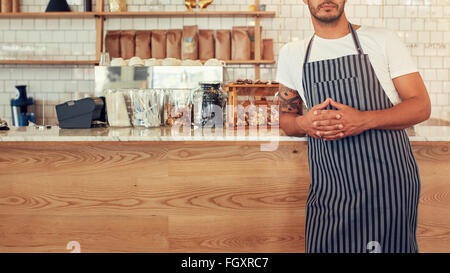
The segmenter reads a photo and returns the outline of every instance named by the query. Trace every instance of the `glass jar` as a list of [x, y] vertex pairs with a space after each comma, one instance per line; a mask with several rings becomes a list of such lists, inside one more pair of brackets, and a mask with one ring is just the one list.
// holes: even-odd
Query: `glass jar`
[[157, 89], [137, 89], [135, 90], [130, 90], [130, 95], [132, 114], [132, 120], [133, 126], [138, 127], [144, 127], [148, 128], [153, 127], [157, 127], [161, 126], [161, 108], [163, 104], [164, 96], [164, 91]]
[[260, 97], [256, 98], [255, 96], [238, 96], [238, 103], [237, 107], [236, 112], [237, 119], [236, 124], [237, 127], [247, 127], [252, 128], [261, 127], [275, 127], [279, 126], [279, 103], [276, 96], [271, 98], [267, 96]]
[[113, 127], [130, 127], [131, 125], [130, 119], [131, 115], [131, 110], [129, 94], [128, 90], [114, 89], [109, 89], [104, 91], [104, 97], [105, 95], [107, 117], [109, 125]]
[[192, 89], [169, 89], [165, 91], [166, 93], [164, 112], [164, 121], [165, 125], [172, 127], [190, 127], [192, 122]]
[[218, 127], [223, 128], [224, 123], [227, 119], [227, 108], [226, 110], [228, 95], [222, 88], [220, 82], [199, 82], [200, 87], [194, 91], [193, 98], [193, 125], [196, 127], [203, 127], [214, 128]]

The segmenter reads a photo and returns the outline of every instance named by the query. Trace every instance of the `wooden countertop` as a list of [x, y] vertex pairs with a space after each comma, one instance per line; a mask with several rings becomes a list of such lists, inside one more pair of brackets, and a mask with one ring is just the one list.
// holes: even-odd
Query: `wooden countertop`
[[[145, 129], [147, 128], [103, 128], [81, 129], [61, 129], [54, 125], [51, 129], [38, 129], [34, 127], [13, 127], [8, 131], [0, 131], [0, 142], [57, 142], [124, 141], [159, 141], [180, 142], [184, 141], [203, 142], [231, 142], [235, 141], [254, 142], [265, 142], [269, 141], [290, 142], [305, 142], [307, 139], [303, 137], [296, 137], [286, 136], [283, 131], [276, 128], [263, 130], [261, 129], [254, 129], [240, 130], [226, 129], [213, 131], [186, 129], [188, 130], [178, 130], [166, 127]], [[450, 126], [418, 126], [407, 130], [411, 142], [420, 141], [450, 141]]]
[[[279, 142], [276, 151], [262, 151], [260, 142], [184, 142], [180, 141], [164, 142], [59, 142], [0, 142], [0, 252], [69, 252], [66, 247], [72, 240], [80, 243], [82, 252], [262, 252], [304, 252], [305, 210], [310, 178], [309, 174], [307, 145], [305, 141]], [[420, 252], [450, 252], [450, 142], [413, 142], [412, 146], [420, 171], [422, 181], [417, 234]], [[72, 135], [78, 131], [68, 131]]]
[[212, 130], [196, 130], [188, 128], [184, 130], [183, 128], [177, 129], [168, 127], [150, 128], [136, 128], [132, 127], [114, 128], [68, 129], [61, 129], [54, 125], [51, 129], [38, 129], [34, 127], [14, 127], [7, 131], [0, 131], [0, 142], [47, 142], [96, 141], [100, 142], [109, 141], [123, 141], [127, 142], [138, 141], [148, 141], [153, 142], [157, 141], [166, 142], [180, 142], [184, 141], [205, 142], [213, 142], [248, 141], [254, 142], [281, 141], [293, 141], [297, 142], [306, 141], [306, 138], [290, 137], [285, 135], [282, 131], [277, 128], [262, 130], [264, 129], [248, 129], [236, 130], [232, 129]]

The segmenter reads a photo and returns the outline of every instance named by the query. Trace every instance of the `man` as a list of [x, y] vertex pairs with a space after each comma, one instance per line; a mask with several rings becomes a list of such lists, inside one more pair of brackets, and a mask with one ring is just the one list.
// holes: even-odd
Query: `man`
[[[429, 118], [431, 106], [426, 88], [406, 48], [394, 32], [379, 28], [352, 25], [348, 22], [344, 12], [345, 0], [304, 0], [310, 11], [315, 32], [312, 38], [287, 44], [282, 48], [279, 58], [277, 80], [281, 83], [280, 92], [281, 111], [280, 126], [289, 135], [308, 136], [308, 150], [311, 181], [307, 203], [305, 244], [307, 252], [418, 252], [416, 237], [417, 213], [420, 190], [420, 179], [417, 166], [405, 129]], [[303, 100], [309, 111], [303, 116], [299, 115]]]

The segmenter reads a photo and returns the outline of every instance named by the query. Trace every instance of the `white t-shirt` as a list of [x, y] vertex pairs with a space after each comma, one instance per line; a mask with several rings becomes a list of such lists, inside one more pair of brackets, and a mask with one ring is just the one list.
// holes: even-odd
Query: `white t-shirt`
[[[393, 104], [397, 104], [402, 101], [391, 79], [418, 71], [416, 66], [408, 50], [394, 31], [375, 27], [362, 26], [356, 30], [364, 53], [368, 55], [371, 63], [380, 82], [388, 97]], [[297, 90], [305, 103], [304, 91], [302, 85], [302, 69], [307, 46], [311, 38], [309, 37], [300, 41], [291, 42], [282, 47], [279, 56], [277, 74], [277, 81], [291, 89]], [[324, 39], [315, 35], [310, 54], [309, 62], [338, 58], [344, 56], [357, 54], [351, 33], [338, 39]]]

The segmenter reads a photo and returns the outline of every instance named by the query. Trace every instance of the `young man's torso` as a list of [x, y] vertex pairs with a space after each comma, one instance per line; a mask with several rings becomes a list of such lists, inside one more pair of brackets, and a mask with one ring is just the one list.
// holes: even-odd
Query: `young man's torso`
[[[410, 73], [417, 72], [417, 68], [410, 55], [409, 51], [395, 32], [382, 28], [362, 26], [356, 30], [364, 53], [368, 55], [372, 65], [379, 80], [388, 97], [394, 105], [402, 101], [401, 100], [391, 79]], [[304, 101], [304, 93], [302, 85], [302, 70], [306, 49], [311, 37], [309, 37], [303, 40], [292, 42], [285, 45], [280, 52], [278, 63], [277, 81], [291, 89], [297, 90]], [[341, 38], [335, 39], [324, 39], [315, 35], [310, 54], [309, 62], [319, 61], [329, 59], [333, 59], [349, 55], [357, 54], [351, 33]]]

